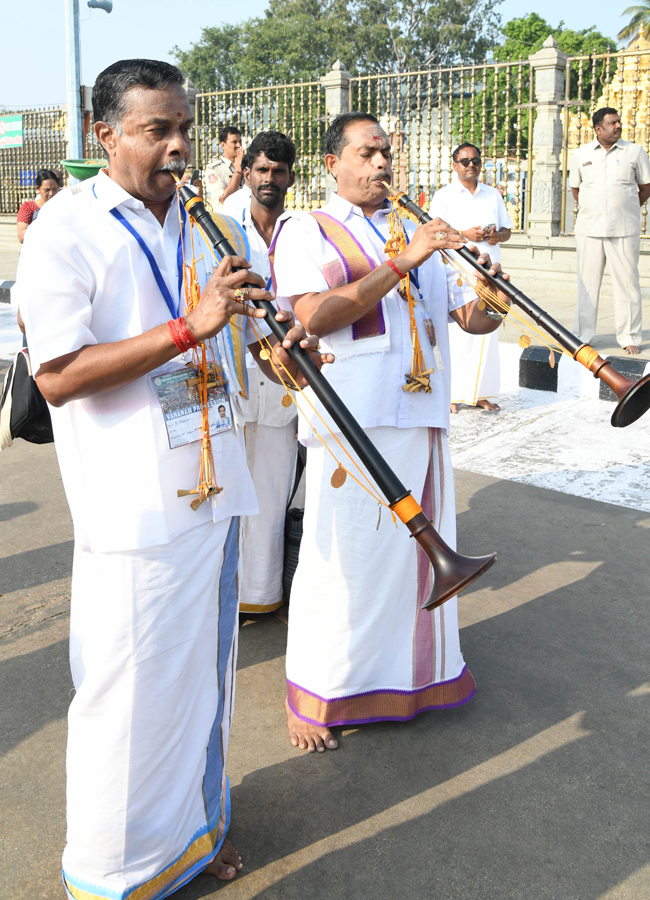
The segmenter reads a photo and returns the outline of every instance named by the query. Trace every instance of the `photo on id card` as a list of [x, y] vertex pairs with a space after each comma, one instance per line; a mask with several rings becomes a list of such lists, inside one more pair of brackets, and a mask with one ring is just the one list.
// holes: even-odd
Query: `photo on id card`
[[[170, 448], [174, 449], [185, 444], [200, 440], [202, 436], [202, 415], [196, 371], [186, 368], [151, 377], [152, 384], [160, 403], [167, 431]], [[232, 429], [233, 425], [227, 385], [219, 376], [208, 388], [208, 415], [211, 437]]]

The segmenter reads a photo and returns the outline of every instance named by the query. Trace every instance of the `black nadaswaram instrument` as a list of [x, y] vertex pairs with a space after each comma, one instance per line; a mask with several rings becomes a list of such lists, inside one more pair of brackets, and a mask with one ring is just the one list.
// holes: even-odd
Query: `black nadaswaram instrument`
[[[611, 388], [619, 401], [610, 419], [613, 427], [625, 427], [640, 418], [650, 407], [650, 374], [637, 381], [627, 378], [618, 372], [589, 345], [584, 343], [564, 327], [501, 275], [490, 275], [488, 264], [479, 264], [477, 257], [466, 246], [453, 251], [485, 276], [491, 284], [502, 292], [542, 328], [580, 363]], [[417, 221], [422, 224], [429, 222], [433, 219], [403, 192], [393, 192], [391, 197]]]
[[[408, 528], [431, 562], [435, 578], [432, 590], [428, 598], [421, 606], [425, 609], [433, 609], [466, 588], [491, 567], [496, 560], [496, 554], [480, 557], [467, 557], [458, 554], [445, 543], [410, 492], [398, 478], [305, 350], [298, 345], [293, 345], [287, 352], [327, 411], [348, 441], [387, 500], [390, 508]], [[201, 200], [188, 187], [182, 186], [178, 192], [187, 211], [194, 219], [220, 256], [236, 256], [233, 248], [210, 216]], [[251, 299], [252, 304], [268, 313], [265, 320], [276, 337], [282, 342], [288, 331], [286, 323], [277, 321], [275, 315], [277, 311], [271, 301]]]

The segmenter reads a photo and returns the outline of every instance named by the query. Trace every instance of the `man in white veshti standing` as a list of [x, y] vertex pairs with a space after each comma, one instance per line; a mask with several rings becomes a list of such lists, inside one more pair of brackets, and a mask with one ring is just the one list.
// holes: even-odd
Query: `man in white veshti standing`
[[[290, 303], [307, 330], [319, 334], [337, 356], [336, 366], [326, 368], [325, 376], [446, 541], [455, 546], [455, 512], [452, 469], [446, 441], [449, 424], [449, 362], [447, 324], [449, 314], [471, 333], [490, 333], [499, 326], [480, 309], [475, 291], [456, 285], [457, 273], [443, 263], [437, 250], [458, 248], [467, 242], [440, 218], [419, 227], [404, 223], [411, 243], [391, 261], [383, 250], [389, 235], [387, 192], [392, 176], [390, 140], [372, 115], [348, 112], [333, 120], [325, 136], [325, 164], [337, 183], [337, 191], [321, 212], [288, 214], [276, 239], [274, 265], [279, 307]], [[431, 564], [403, 527], [396, 528], [388, 514], [378, 520], [378, 503], [350, 478], [337, 491], [331, 478], [337, 466], [315, 434], [342, 459], [338, 442], [326, 432], [318, 416], [305, 405], [310, 425], [300, 418], [299, 437], [309, 448], [303, 540], [292, 589], [287, 654], [288, 721], [291, 743], [311, 752], [338, 746], [329, 727], [382, 720], [407, 720], [428, 709], [462, 705], [473, 696], [476, 687], [460, 651], [455, 597], [432, 612], [420, 609], [432, 586]], [[427, 370], [432, 370], [429, 393], [402, 390], [413, 356], [411, 311], [397, 290], [407, 272], [418, 289], [413, 315]], [[321, 415], [327, 416], [309, 388], [307, 392]]]
[[[449, 222], [482, 252], [488, 252], [494, 261], [500, 262], [500, 244], [510, 239], [512, 222], [498, 189], [480, 182], [481, 163], [480, 150], [470, 143], [465, 143], [454, 149], [452, 166], [457, 178], [434, 194], [429, 212]], [[501, 408], [489, 399], [498, 397], [500, 376], [498, 341], [498, 330], [486, 335], [468, 334], [453, 321], [449, 326], [449, 336], [452, 374], [451, 381], [451, 412], [456, 414], [459, 403], [480, 407], [487, 411], [497, 411]]]
[[[285, 517], [295, 463], [297, 446], [296, 436], [297, 426], [296, 410], [283, 387], [268, 379], [251, 359], [248, 370], [248, 399], [239, 398], [238, 405], [245, 423], [247, 463], [253, 479], [259, 506], [259, 514], [244, 519], [242, 543], [242, 574], [240, 588], [240, 612], [251, 613], [275, 612], [284, 622], [288, 621], [282, 586]], [[235, 215], [244, 227], [250, 243], [252, 268], [269, 282], [270, 274], [268, 252], [284, 209], [286, 194], [294, 182], [295, 144], [287, 137], [278, 131], [263, 131], [252, 140], [245, 157], [244, 177], [249, 188], [248, 201], [241, 209], [236, 206], [241, 191], [225, 200], [222, 213]]]
[[[173, 173], [180, 177], [190, 159], [192, 118], [180, 71], [166, 62], [123, 59], [100, 73], [93, 89], [94, 129], [109, 158], [109, 169], [86, 182], [82, 191], [52, 200], [27, 235], [18, 269], [17, 284], [37, 384], [50, 405], [58, 458], [76, 532], [72, 587], [70, 658], [75, 691], [69, 713], [67, 764], [67, 842], [62, 865], [67, 896], [79, 900], [105, 900], [138, 896], [162, 900], [203, 870], [230, 881], [242, 866], [240, 856], [225, 837], [231, 813], [225, 763], [231, 719], [236, 658], [238, 516], [256, 513], [256, 501], [241, 432], [226, 427], [212, 439], [216, 480], [222, 491], [194, 509], [177, 492], [197, 485], [201, 439], [173, 448], [155, 387], [174, 372], [171, 384], [190, 377], [191, 349], [207, 341], [233, 395], [239, 391], [230, 320], [233, 315], [264, 316], [236, 299], [235, 290], [246, 281], [260, 285], [251, 296], [270, 296], [244, 259], [225, 259], [211, 276], [210, 249], [195, 235], [198, 280], [203, 290], [198, 308], [182, 316], [184, 258], [191, 259], [190, 226], [177, 201]], [[282, 344], [312, 346], [295, 327]], [[259, 344], [251, 332], [247, 338], [253, 354], [259, 355]]]

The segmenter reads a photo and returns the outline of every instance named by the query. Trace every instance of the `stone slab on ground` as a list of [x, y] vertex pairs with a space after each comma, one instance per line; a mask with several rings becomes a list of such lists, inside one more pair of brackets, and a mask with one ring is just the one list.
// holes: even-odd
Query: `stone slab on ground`
[[[632, 508], [650, 513], [650, 413], [625, 428], [613, 428], [609, 423], [615, 404], [586, 396], [574, 396], [569, 390], [555, 394], [522, 388], [508, 391], [499, 396], [500, 412], [489, 413], [476, 408], [461, 407], [457, 415], [451, 417], [450, 449], [455, 467]], [[560, 368], [573, 365], [570, 360], [563, 360]]]
[[[638, 900], [650, 896], [650, 780], [646, 761], [650, 730], [648, 515], [643, 512], [461, 470], [457, 476], [459, 546], [464, 553], [499, 552], [499, 563], [459, 601], [462, 648], [479, 687], [476, 697], [463, 708], [422, 714], [410, 723], [382, 723], [338, 731], [340, 750], [310, 757], [290, 747], [282, 705], [286, 630], [273, 615], [241, 628], [236, 711], [229, 758], [233, 805], [232, 837], [244, 857], [245, 871], [230, 885], [202, 875], [175, 895], [181, 900], [215, 897], [302, 900], [306, 897], [441, 900]], [[0, 643], [0, 692], [3, 727], [0, 732], [0, 897], [15, 900], [62, 898], [59, 869], [65, 834], [64, 807], [65, 718], [71, 687], [66, 640], [65, 579], [47, 555], [35, 557], [39, 584], [0, 596], [0, 622], [13, 628]], [[36, 448], [17, 442], [10, 454], [0, 455], [0, 547], [10, 552], [42, 552], [71, 538], [52, 446]]]

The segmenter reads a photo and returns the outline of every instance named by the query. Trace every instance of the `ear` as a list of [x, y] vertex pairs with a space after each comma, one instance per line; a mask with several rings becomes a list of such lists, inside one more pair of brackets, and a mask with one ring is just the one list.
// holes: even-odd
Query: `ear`
[[289, 176], [288, 189], [292, 187], [295, 183], [296, 175], [295, 171], [291, 171]]
[[104, 149], [111, 157], [114, 153], [117, 141], [117, 135], [113, 128], [105, 122], [100, 121], [94, 124], [94, 132], [99, 142]]
[[242, 169], [242, 173], [244, 177], [244, 181], [246, 186], [250, 187], [250, 173], [251, 171], [249, 167], [245, 167]]
[[327, 170], [334, 178], [336, 181], [337, 176], [339, 159], [335, 154], [327, 154], [324, 158], [324, 162]]

